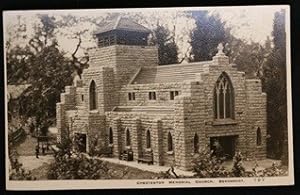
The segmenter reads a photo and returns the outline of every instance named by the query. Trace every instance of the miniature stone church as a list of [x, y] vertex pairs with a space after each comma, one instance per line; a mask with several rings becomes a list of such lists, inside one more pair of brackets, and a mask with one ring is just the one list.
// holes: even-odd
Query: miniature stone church
[[76, 80], [72, 86], [66, 86], [60, 101], [57, 105], [57, 126], [59, 134], [58, 141], [62, 141], [67, 138], [71, 138], [80, 142], [78, 149], [82, 152], [89, 152], [95, 145], [99, 148], [110, 148], [111, 157], [125, 160], [144, 161], [163, 166], [174, 166], [184, 170], [191, 169], [193, 156], [203, 150], [213, 150], [219, 145], [222, 149], [222, 154], [229, 159], [233, 158], [235, 152], [242, 152], [246, 157], [260, 159], [266, 157], [266, 116], [266, 94], [262, 92], [261, 81], [257, 79], [247, 79], [244, 72], [238, 71], [235, 64], [229, 64], [229, 59], [223, 52], [223, 46], [219, 44], [217, 54], [209, 61], [177, 64], [158, 66], [158, 47], [149, 45], [147, 40], [151, 31], [143, 26], [134, 22], [127, 18], [119, 17], [101, 28], [95, 33], [98, 43], [98, 48], [89, 51], [90, 60], [88, 68], [83, 71], [81, 78]]

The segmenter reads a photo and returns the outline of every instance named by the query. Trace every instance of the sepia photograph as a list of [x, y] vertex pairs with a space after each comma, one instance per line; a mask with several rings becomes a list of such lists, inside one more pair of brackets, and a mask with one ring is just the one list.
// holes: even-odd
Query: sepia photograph
[[290, 7], [286, 5], [260, 6], [190, 7], [166, 8], [114, 9], [35, 10], [3, 11], [6, 133], [6, 189], [11, 190], [93, 189], [116, 188], [214, 187], [239, 186], [277, 186], [294, 184], [293, 156], [290, 39]]

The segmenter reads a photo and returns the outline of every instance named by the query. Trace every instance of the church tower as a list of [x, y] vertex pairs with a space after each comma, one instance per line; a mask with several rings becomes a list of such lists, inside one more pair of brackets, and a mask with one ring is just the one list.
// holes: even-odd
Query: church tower
[[93, 103], [87, 102], [87, 105], [93, 105], [97, 104], [97, 108], [101, 113], [112, 110], [111, 109], [118, 104], [119, 91], [123, 85], [127, 85], [133, 77], [135, 75], [139, 72], [141, 68], [152, 68], [158, 66], [158, 51], [157, 47], [148, 45], [148, 37], [151, 31], [145, 27], [135, 22], [128, 18], [121, 17], [117, 17], [105, 22], [105, 25], [103, 25], [94, 33], [97, 43], [97, 47], [90, 50], [89, 53], [90, 59], [89, 64], [89, 68], [84, 70], [83, 75], [83, 83], [89, 84], [90, 83], [96, 86], [93, 93], [97, 93], [97, 103]]

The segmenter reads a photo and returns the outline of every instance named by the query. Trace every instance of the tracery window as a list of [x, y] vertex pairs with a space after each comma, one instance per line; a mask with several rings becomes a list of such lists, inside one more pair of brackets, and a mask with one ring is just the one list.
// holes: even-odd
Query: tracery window
[[234, 90], [231, 82], [227, 74], [223, 72], [218, 79], [215, 86], [214, 93], [214, 104], [215, 118], [217, 119], [234, 118]]

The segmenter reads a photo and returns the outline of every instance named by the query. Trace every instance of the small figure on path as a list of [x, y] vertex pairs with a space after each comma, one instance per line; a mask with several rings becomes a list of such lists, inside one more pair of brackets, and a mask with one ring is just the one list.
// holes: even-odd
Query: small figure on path
[[39, 145], [37, 145], [35, 149], [36, 158], [39, 158]]
[[46, 149], [44, 145], [42, 145], [42, 154], [45, 155], [45, 149]]

